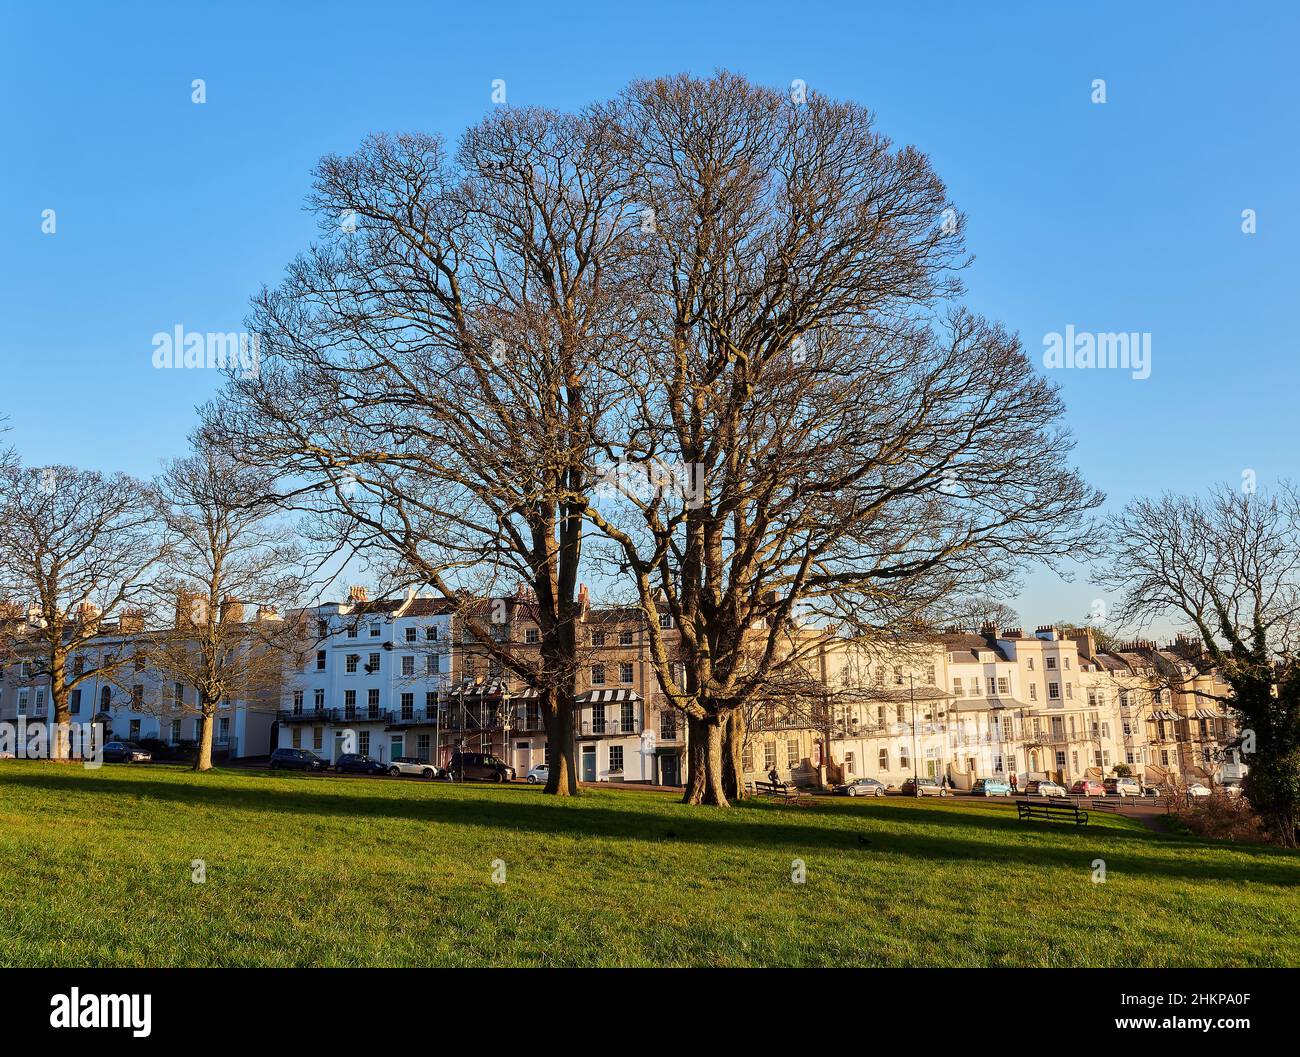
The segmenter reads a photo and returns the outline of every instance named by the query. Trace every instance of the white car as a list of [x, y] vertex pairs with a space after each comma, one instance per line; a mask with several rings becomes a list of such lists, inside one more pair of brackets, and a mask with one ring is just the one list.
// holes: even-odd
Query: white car
[[1187, 794], [1192, 797], [1207, 797], [1212, 795], [1212, 790], [1203, 784], [1197, 783], [1192, 783], [1187, 788]]
[[414, 757], [395, 757], [390, 762], [388, 770], [389, 775], [394, 777], [405, 776], [415, 776], [427, 779], [434, 779], [442, 773], [441, 769], [427, 761]]
[[549, 765], [543, 764], [533, 768], [527, 772], [526, 781], [530, 784], [539, 784], [546, 783], [549, 778]]

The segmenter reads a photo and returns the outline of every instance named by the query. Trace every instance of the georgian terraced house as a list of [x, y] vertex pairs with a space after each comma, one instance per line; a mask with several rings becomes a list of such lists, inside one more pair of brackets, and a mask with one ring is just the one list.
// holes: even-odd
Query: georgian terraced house
[[1091, 628], [1062, 632], [1045, 625], [1028, 636], [1018, 629], [987, 628], [980, 634], [949, 633], [877, 656], [843, 643], [827, 643], [817, 659], [815, 676], [826, 690], [822, 701], [800, 710], [772, 701], [754, 710], [743, 754], [745, 774], [759, 780], [773, 768], [796, 783], [815, 784], [824, 769], [830, 781], [868, 776], [894, 786], [915, 775], [946, 779], [957, 790], [969, 789], [978, 777], [1016, 777], [1021, 789], [1028, 779], [1050, 777], [1063, 782], [1110, 776], [1121, 763], [1144, 781], [1161, 785], [1172, 779], [1215, 782], [1242, 778], [1245, 767], [1228, 746], [1237, 732], [1220, 704], [1195, 692], [1223, 694], [1227, 688], [1211, 676], [1199, 676], [1189, 661], [1190, 643], [1184, 640], [1163, 651], [1146, 642], [1118, 652], [1100, 651]]
[[[981, 634], [949, 633], [880, 655], [830, 638], [818, 644], [807, 670], [816, 691], [810, 704], [776, 696], [751, 710], [743, 753], [745, 774], [761, 780], [772, 770], [804, 786], [868, 775], [895, 786], [914, 774], [946, 778], [960, 791], [981, 777], [1052, 777], [1063, 782], [1110, 775], [1119, 763], [1153, 785], [1174, 779], [1213, 782], [1241, 779], [1246, 768], [1231, 747], [1235, 725], [1212, 695], [1225, 696], [1227, 686], [1193, 667], [1193, 645], [1184, 639], [1160, 650], [1151, 642], [1100, 650], [1092, 630], [1041, 627], [1032, 634], [986, 627]], [[267, 698], [221, 702], [214, 731], [214, 752], [227, 758], [263, 757], [280, 745], [309, 748], [332, 760], [345, 751], [364, 752], [382, 761], [409, 755], [446, 765], [456, 747], [498, 755], [523, 775], [550, 756], [536, 693], [502, 670], [443, 600], [410, 592], [404, 598], [369, 601], [363, 588], [351, 588], [347, 602], [325, 604], [292, 616], [303, 622], [305, 648], [291, 662], [279, 693]], [[575, 749], [581, 780], [680, 785], [686, 770], [686, 723], [666, 702], [651, 664], [643, 614], [636, 608], [589, 608], [584, 590]], [[194, 688], [163, 679], [139, 660], [122, 664], [112, 680], [89, 681], [72, 693], [73, 721], [104, 723], [109, 736], [176, 744], [197, 738]], [[45, 723], [50, 716], [49, 683], [21, 656], [0, 668], [0, 722]], [[499, 645], [526, 656], [538, 649], [539, 631], [532, 596], [523, 592], [477, 602]], [[118, 623], [104, 623], [90, 650], [130, 658], [141, 631], [141, 617], [126, 613]], [[230, 604], [224, 619], [280, 619]]]

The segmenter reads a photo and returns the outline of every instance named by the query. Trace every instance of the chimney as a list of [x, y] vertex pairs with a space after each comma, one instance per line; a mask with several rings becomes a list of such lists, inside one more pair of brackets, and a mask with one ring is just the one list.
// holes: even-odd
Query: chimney
[[205, 597], [199, 592], [184, 588], [177, 590], [175, 613], [175, 628], [180, 628], [186, 626], [200, 626], [207, 624], [207, 606]]
[[97, 621], [100, 615], [100, 611], [98, 607], [88, 602], [83, 602], [78, 605], [76, 613], [76, 620], [80, 623], [91, 624]]
[[586, 619], [589, 605], [589, 593], [587, 585], [580, 583], [577, 601], [579, 614], [579, 619]]
[[142, 609], [124, 609], [119, 619], [119, 631], [125, 634], [138, 633], [143, 631], [145, 615]]
[[1023, 630], [1018, 627], [1006, 629], [1002, 632], [1002, 638], [1007, 639], [1019, 639], [1023, 637]]
[[1059, 637], [1057, 629], [1054, 625], [1045, 625], [1036, 627], [1035, 634], [1036, 638], [1052, 641], [1056, 641]]
[[228, 595], [223, 598], [220, 618], [222, 623], [244, 623], [244, 605], [232, 596]]
[[366, 588], [360, 585], [353, 585], [349, 587], [348, 601], [352, 603], [364, 603], [368, 601], [368, 592]]
[[986, 622], [980, 627], [980, 634], [995, 640], [1000, 637], [1001, 630], [996, 623]]
[[1096, 640], [1094, 628], [1087, 626], [1071, 629], [1067, 637], [1076, 642], [1081, 656], [1091, 659], [1096, 657]]
[[283, 619], [274, 606], [266, 605], [262, 605], [258, 607], [256, 619], [259, 621], [279, 621]]

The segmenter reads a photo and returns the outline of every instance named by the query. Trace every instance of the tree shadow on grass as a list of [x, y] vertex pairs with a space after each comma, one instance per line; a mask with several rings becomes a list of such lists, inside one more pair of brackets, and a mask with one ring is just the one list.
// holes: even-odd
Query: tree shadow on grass
[[[649, 793], [643, 807], [624, 795], [616, 807], [599, 795], [568, 800], [545, 798], [537, 787], [484, 787], [485, 796], [356, 796], [357, 785], [333, 779], [307, 780], [266, 774], [242, 789], [223, 784], [98, 777], [52, 770], [33, 773], [5, 773], [1, 784], [51, 792], [135, 796], [161, 804], [354, 819], [367, 818], [493, 828], [524, 834], [790, 852], [806, 856], [822, 850], [905, 856], [926, 863], [962, 861], [1081, 869], [1101, 853], [1111, 869], [1152, 877], [1235, 883], [1246, 881], [1294, 888], [1300, 884], [1300, 856], [1284, 850], [1241, 845], [1226, 846], [1180, 838], [1160, 837], [1141, 830], [1104, 827], [1082, 829], [1055, 823], [1021, 822], [1011, 812], [961, 812], [936, 808], [881, 806], [875, 810], [794, 808], [746, 801], [728, 810], [688, 806]], [[910, 823], [925, 830], [898, 832]], [[972, 829], [985, 839], [971, 839]]]

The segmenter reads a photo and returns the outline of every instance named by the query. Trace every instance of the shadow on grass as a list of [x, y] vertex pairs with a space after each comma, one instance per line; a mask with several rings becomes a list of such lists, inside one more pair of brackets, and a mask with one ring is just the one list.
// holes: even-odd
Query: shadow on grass
[[[795, 809], [748, 800], [727, 810], [688, 807], [670, 799], [643, 793], [630, 794], [647, 799], [629, 810], [585, 797], [571, 800], [546, 799], [536, 787], [483, 787], [497, 794], [483, 797], [410, 797], [403, 795], [357, 796], [353, 781], [241, 774], [240, 780], [253, 779], [246, 788], [195, 782], [152, 781], [145, 778], [109, 778], [52, 770], [43, 773], [4, 773], [2, 784], [52, 792], [136, 796], [162, 804], [273, 812], [290, 815], [385, 819], [494, 828], [525, 834], [745, 848], [763, 851], [791, 850], [806, 854], [820, 850], [903, 855], [923, 862], [964, 861], [1083, 869], [1105, 842], [1110, 867], [1145, 876], [1236, 883], [1244, 880], [1293, 888], [1300, 883], [1300, 857], [1285, 850], [1157, 836], [1140, 829], [1100, 827], [1085, 830], [1054, 823], [1021, 822], [1011, 812], [970, 812], [896, 805]], [[929, 832], [897, 832], [910, 824], [926, 827]], [[1229, 857], [1213, 861], [1206, 853], [1227, 852]], [[970, 839], [971, 830], [980, 831], [986, 840]], [[999, 833], [1011, 839], [997, 844]]]

